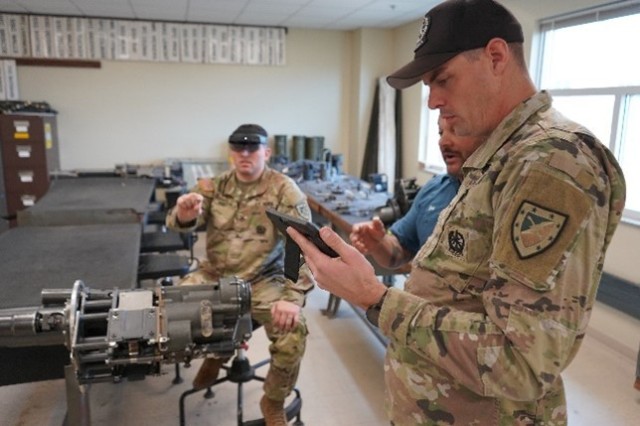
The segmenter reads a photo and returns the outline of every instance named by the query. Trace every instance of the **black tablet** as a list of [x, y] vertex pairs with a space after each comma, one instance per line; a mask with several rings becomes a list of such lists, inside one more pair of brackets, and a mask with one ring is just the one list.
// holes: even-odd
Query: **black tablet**
[[285, 236], [285, 237], [290, 238], [286, 232], [287, 227], [291, 226], [303, 235], [325, 254], [331, 257], [339, 257], [339, 255], [322, 240], [319, 234], [319, 228], [311, 222], [289, 215], [277, 211], [271, 208], [267, 208], [266, 213], [269, 218]]

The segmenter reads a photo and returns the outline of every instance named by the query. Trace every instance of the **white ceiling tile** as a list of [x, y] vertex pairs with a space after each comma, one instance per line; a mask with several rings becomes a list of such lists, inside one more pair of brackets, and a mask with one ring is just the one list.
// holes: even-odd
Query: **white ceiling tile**
[[211, 7], [243, 7], [251, 0], [188, 0], [190, 7], [202, 7], [206, 8]]
[[5, 13], [27, 13], [27, 11], [23, 5], [19, 4], [19, 2], [15, 1], [0, 0], [0, 11], [4, 12]]
[[194, 11], [189, 11], [186, 18], [187, 21], [195, 22], [208, 23], [206, 22], [215, 23], [234, 23], [238, 15], [238, 11], [230, 10], [203, 10], [198, 12]]
[[316, 16], [324, 18], [339, 18], [353, 13], [353, 9], [342, 7], [320, 7], [311, 5], [303, 8], [296, 12], [295, 16], [300, 16], [311, 17]]
[[351, 9], [357, 9], [368, 4], [372, 2], [372, 0], [312, 0], [308, 5], [315, 7], [347, 7]]
[[244, 8], [243, 13], [265, 13], [277, 18], [277, 16], [288, 16], [300, 10], [300, 6], [295, 4], [281, 4], [276, 7], [271, 3], [265, 3], [261, 2], [253, 1]]
[[44, 1], [30, 0], [23, 0], [19, 3], [28, 13], [51, 14], [57, 14], [64, 15], [79, 14], [80, 12], [78, 8], [73, 3], [68, 0], [53, 0], [42, 2]]

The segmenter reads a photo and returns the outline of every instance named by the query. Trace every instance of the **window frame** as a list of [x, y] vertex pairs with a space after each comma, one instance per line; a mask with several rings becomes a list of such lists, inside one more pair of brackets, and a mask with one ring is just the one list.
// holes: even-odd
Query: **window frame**
[[[640, 15], [640, 0], [627, 0], [596, 6], [582, 10], [546, 18], [539, 21], [538, 30], [532, 41], [532, 50], [530, 71], [536, 87], [541, 87], [544, 57], [545, 38], [548, 31], [599, 22], [605, 20], [619, 18], [631, 15]], [[621, 139], [622, 127], [624, 121], [625, 107], [630, 96], [640, 95], [640, 86], [628, 86], [621, 86], [562, 89], [557, 88], [546, 89], [553, 97], [566, 96], [613, 95], [615, 99], [611, 120], [611, 128], [609, 134], [609, 148], [617, 160], [622, 163], [621, 153], [623, 148]], [[640, 210], [625, 208], [622, 217], [623, 222], [633, 225], [640, 226]]]

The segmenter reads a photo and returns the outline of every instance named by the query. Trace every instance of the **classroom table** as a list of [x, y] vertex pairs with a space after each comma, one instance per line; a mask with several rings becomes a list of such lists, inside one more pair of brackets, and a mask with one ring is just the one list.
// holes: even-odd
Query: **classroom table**
[[120, 223], [139, 223], [144, 222], [148, 207], [155, 188], [155, 180], [142, 178], [100, 177], [86, 177], [82, 178], [61, 178], [53, 180], [47, 193], [34, 205], [17, 213], [18, 226], [52, 226]]
[[316, 179], [298, 182], [298, 185], [307, 196], [308, 202], [312, 212], [322, 221], [328, 222], [338, 231], [347, 235], [351, 232], [352, 226], [357, 223], [369, 220], [373, 217], [376, 208], [384, 206], [389, 198], [389, 194], [385, 192], [376, 192], [372, 190], [370, 184], [350, 175], [339, 175], [330, 180], [320, 180]]
[[[329, 225], [347, 241], [352, 228], [356, 223], [367, 221], [372, 219], [377, 208], [385, 205], [390, 195], [386, 192], [376, 192], [372, 190], [370, 184], [350, 175], [340, 175], [329, 180], [320, 180], [316, 179], [298, 182], [299, 187], [307, 196], [308, 203], [312, 212], [314, 222], [323, 225]], [[373, 259], [369, 258], [375, 269], [377, 275], [383, 276], [383, 282], [387, 285], [392, 285], [395, 272], [379, 266]], [[330, 294], [325, 314], [331, 317], [335, 316], [342, 299]]]

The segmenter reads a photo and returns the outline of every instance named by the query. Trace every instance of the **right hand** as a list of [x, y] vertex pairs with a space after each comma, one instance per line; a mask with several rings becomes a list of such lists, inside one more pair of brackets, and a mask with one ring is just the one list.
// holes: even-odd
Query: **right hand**
[[371, 221], [355, 224], [352, 228], [350, 235], [350, 240], [352, 244], [357, 250], [366, 255], [376, 249], [386, 235], [386, 230], [384, 224], [378, 217], [374, 217]]
[[360, 253], [346, 242], [335, 232], [325, 226], [320, 229], [320, 238], [340, 256], [338, 257], [330, 257], [321, 252], [318, 247], [292, 227], [287, 228], [286, 232], [300, 247], [306, 263], [317, 282], [319, 288], [326, 290], [338, 297], [344, 299], [365, 309], [378, 301], [386, 290], [386, 286], [378, 281], [372, 264]]
[[177, 200], [176, 207], [176, 212], [177, 218], [180, 223], [187, 223], [196, 219], [201, 214], [204, 197], [200, 194], [196, 193], [189, 193], [180, 196]]

